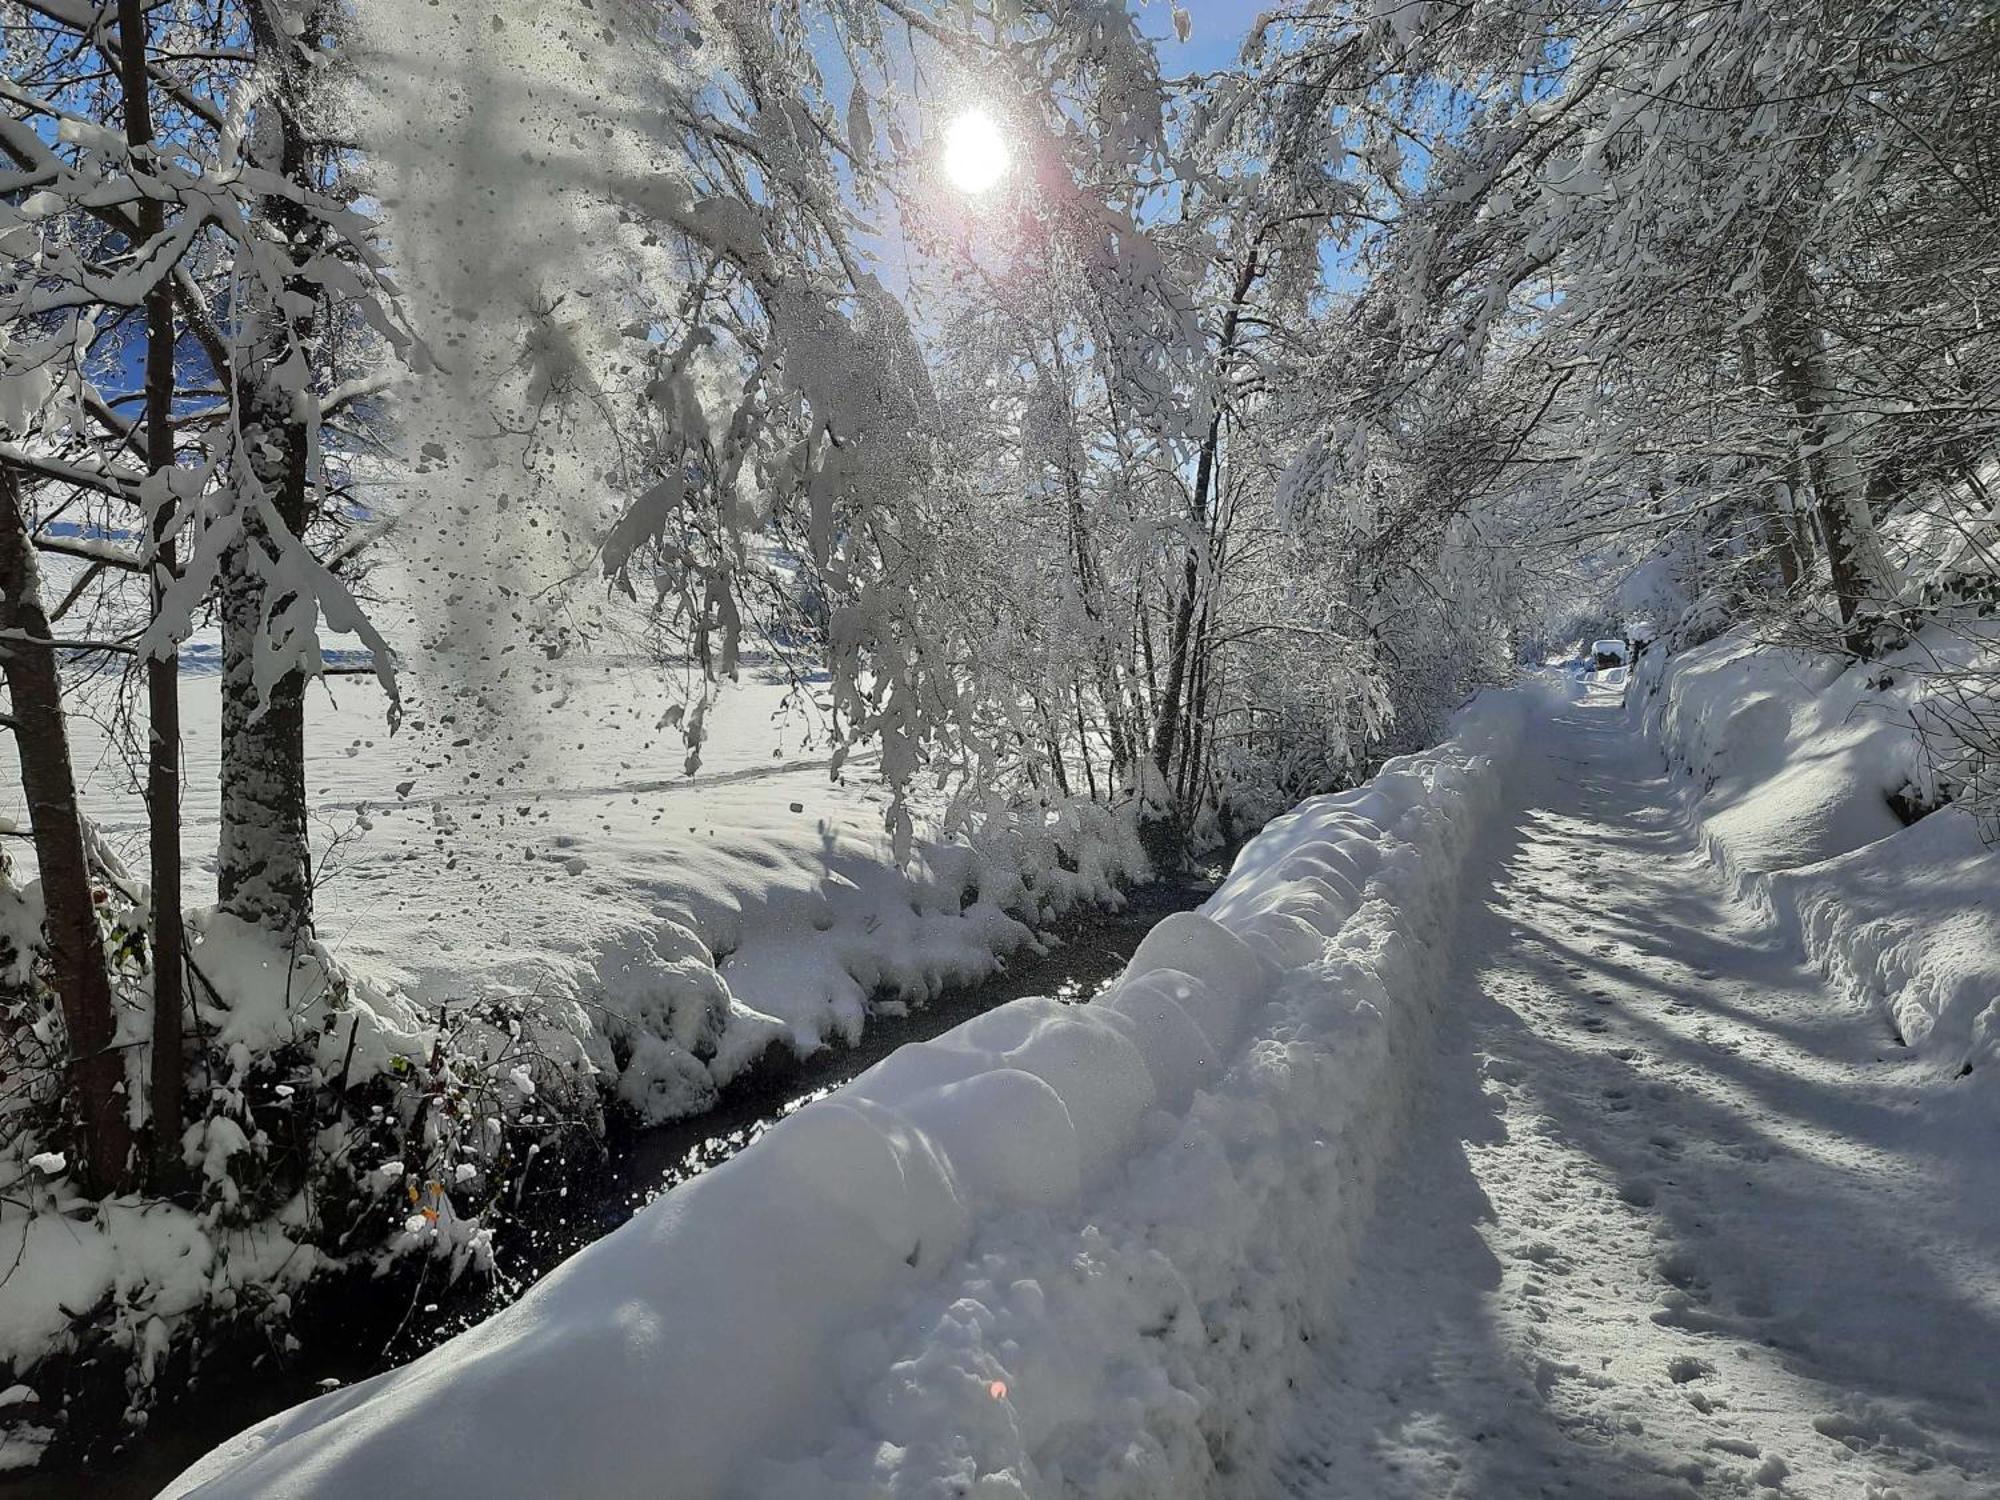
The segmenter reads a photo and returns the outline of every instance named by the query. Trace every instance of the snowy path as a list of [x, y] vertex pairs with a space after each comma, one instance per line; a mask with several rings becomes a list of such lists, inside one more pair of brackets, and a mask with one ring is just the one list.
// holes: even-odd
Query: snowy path
[[1317, 1385], [1302, 1394], [1268, 1491], [1299, 1500], [1505, 1499], [1549, 1495], [1635, 1500], [1669, 1496], [1964, 1497], [2000, 1495], [2000, 1142], [1923, 1102], [1914, 1073], [1878, 1020], [1830, 992], [1709, 866], [1655, 750], [1629, 729], [1614, 700], [1566, 707], [1522, 769], [1521, 816], [1473, 873], [1425, 1100], [1400, 1167], [1392, 1167]]

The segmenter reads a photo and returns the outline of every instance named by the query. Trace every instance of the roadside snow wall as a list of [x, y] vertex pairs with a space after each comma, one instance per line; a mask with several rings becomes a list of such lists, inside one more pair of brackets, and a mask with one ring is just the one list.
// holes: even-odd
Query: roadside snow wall
[[1642, 720], [1673, 763], [1695, 779], [1708, 850], [1744, 893], [1780, 920], [1828, 977], [1880, 1012], [1894, 1036], [1945, 1077], [1985, 1094], [2000, 1074], [2000, 850], [1985, 845], [1970, 813], [1948, 804], [1906, 825], [1891, 798], [1923, 800], [1931, 773], [1917, 729], [1928, 684], [1944, 673], [1963, 683], [1995, 645], [1962, 631], [1920, 638], [1887, 659], [1854, 666], [1753, 642], [1736, 633], [1671, 656], [1649, 650], [1634, 677]]
[[895, 1055], [568, 1261], [507, 1310], [411, 1365], [270, 1419], [211, 1454], [165, 1493], [267, 1499], [451, 1491], [486, 1496], [1205, 1495], [1258, 1457], [1316, 1332], [1331, 1326], [1335, 1288], [1419, 1079], [1440, 952], [1468, 849], [1496, 808], [1529, 704], [1520, 694], [1488, 694], [1462, 712], [1445, 746], [1392, 762], [1365, 788], [1308, 802], [1264, 830], [1201, 912], [1168, 917], [1146, 938], [1117, 985], [1087, 1006], [1024, 998]]

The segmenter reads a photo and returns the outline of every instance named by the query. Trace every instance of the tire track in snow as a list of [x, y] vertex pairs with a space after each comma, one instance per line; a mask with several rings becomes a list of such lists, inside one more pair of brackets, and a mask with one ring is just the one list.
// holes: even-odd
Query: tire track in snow
[[1612, 699], [1574, 703], [1544, 739], [1547, 755], [1522, 773], [1523, 812], [1510, 838], [1484, 852], [1486, 900], [1465, 907], [1455, 978], [1444, 999], [1427, 1104], [1383, 1192], [1314, 1386], [1301, 1393], [1267, 1491], [1297, 1500], [1506, 1500], [1550, 1494], [1623, 1500], [1776, 1494], [1904, 1500], [2000, 1495], [2000, 1176], [1994, 1152], [1924, 1106], [1914, 1074], [1866, 1012], [1829, 993], [1711, 868], [1655, 750], [1631, 732]]

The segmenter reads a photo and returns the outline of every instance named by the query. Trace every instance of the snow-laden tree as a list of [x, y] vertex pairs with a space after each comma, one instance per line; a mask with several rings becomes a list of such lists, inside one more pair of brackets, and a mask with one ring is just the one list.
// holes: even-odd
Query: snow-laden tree
[[[1990, 134], [1978, 125], [1995, 91], [1992, 18], [1971, 7], [1761, 6], [1709, 11], [1639, 2], [1611, 6], [1373, 10], [1317, 7], [1271, 29], [1269, 46], [1297, 87], [1274, 96], [1285, 121], [1337, 115], [1359, 129], [1396, 206], [1369, 259], [1362, 319], [1384, 419], [1419, 392], [1481, 382], [1528, 397], [1498, 479], [1561, 481], [1565, 514], [1596, 528], [1709, 526], [1721, 551], [1767, 568], [1777, 586], [1826, 599], [1849, 648], [1865, 650], [1875, 622], [1906, 592], [1882, 545], [1881, 527], [1899, 507], [1966, 490], [1975, 457], [1991, 447], [1995, 349], [1980, 290], [1995, 253]], [[1579, 531], [1558, 525], [1551, 538], [1574, 545]]]
[[[400, 6], [361, 12], [375, 76], [408, 82], [417, 52], [457, 57], [461, 82], [415, 139], [389, 139], [417, 111], [414, 99], [384, 96], [369, 147], [379, 159], [398, 256], [443, 373], [443, 400], [413, 391], [404, 425], [418, 467], [403, 507], [409, 554], [449, 602], [434, 636], [473, 641], [490, 664], [524, 641], [488, 638], [486, 580], [498, 578], [525, 635], [559, 651], [602, 625], [578, 608], [577, 580], [599, 571], [651, 609], [666, 648], [716, 680], [733, 675], [746, 635], [769, 630], [787, 599], [813, 602], [792, 624], [810, 629], [832, 677], [823, 704], [841, 744], [878, 749], [899, 845], [912, 833], [903, 795], [918, 779], [984, 790], [1005, 741], [985, 677], [968, 670], [953, 616], [945, 429], [923, 325], [894, 286], [886, 236], [975, 271], [1007, 210], [971, 210], [941, 176], [937, 144], [954, 113], [980, 106], [1005, 118], [1019, 158], [1009, 201], [1034, 223], [1035, 254], [1087, 261], [1099, 294], [1150, 302], [1155, 323], [1180, 317], [1134, 215], [1132, 176], [1160, 150], [1162, 126], [1154, 62], [1130, 20], [1090, 6], [1026, 5], [1001, 18], [966, 6], [788, 4], [508, 8], [478, 35], [442, 16], [406, 25]], [[1112, 652], [1096, 653], [1121, 743], [1129, 711]], [[1105, 612], [1087, 544], [1074, 550], [1086, 611]], [[706, 724], [700, 692], [678, 723], [694, 766]], [[1051, 369], [1040, 402], [1046, 416], [1074, 397], [1070, 373]], [[1075, 456], [1050, 481], [1078, 500]], [[518, 104], [498, 125], [488, 107], [497, 96]], [[478, 693], [504, 704], [496, 674]], [[1131, 338], [1129, 358], [1163, 358]], [[1050, 331], [1077, 354], [1071, 326]]]
[[[325, 62], [317, 10], [280, 0], [138, 6], [100, 8], [34, 3], [11, 6], [6, 31], [10, 117], [0, 124], [0, 148], [14, 164], [5, 205], [6, 449], [22, 533], [34, 548], [82, 562], [82, 573], [50, 613], [87, 608], [100, 639], [56, 642], [56, 651], [120, 655], [145, 663], [147, 798], [151, 810], [150, 989], [154, 1075], [126, 1090], [128, 1124], [155, 1108], [155, 1173], [177, 1171], [184, 1015], [177, 648], [216, 599], [224, 600], [223, 836], [218, 868], [225, 909], [289, 942], [310, 925], [298, 704], [305, 676], [319, 669], [318, 625], [361, 632], [387, 672], [387, 650], [313, 540], [315, 522], [341, 519], [328, 498], [340, 481], [320, 446], [322, 422], [359, 392], [340, 389], [338, 370], [362, 317], [398, 339], [376, 290], [367, 227], [332, 181], [333, 140], [311, 150], [297, 127], [305, 89], [296, 76]], [[48, 895], [52, 908], [95, 910], [88, 887]], [[120, 1179], [126, 1168], [100, 1161], [100, 1181]], [[124, 884], [99, 857], [99, 873], [115, 888]], [[104, 1049], [83, 1045], [86, 1071]]]

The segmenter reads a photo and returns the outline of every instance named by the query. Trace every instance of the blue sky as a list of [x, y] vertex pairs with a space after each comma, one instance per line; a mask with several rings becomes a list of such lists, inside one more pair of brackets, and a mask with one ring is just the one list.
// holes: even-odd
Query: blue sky
[[1273, 8], [1274, 0], [1183, 0], [1192, 21], [1192, 32], [1186, 44], [1177, 41], [1166, 0], [1152, 0], [1136, 8], [1142, 32], [1159, 40], [1163, 70], [1170, 76], [1180, 76], [1190, 72], [1211, 71], [1234, 65], [1243, 38], [1258, 15]]

